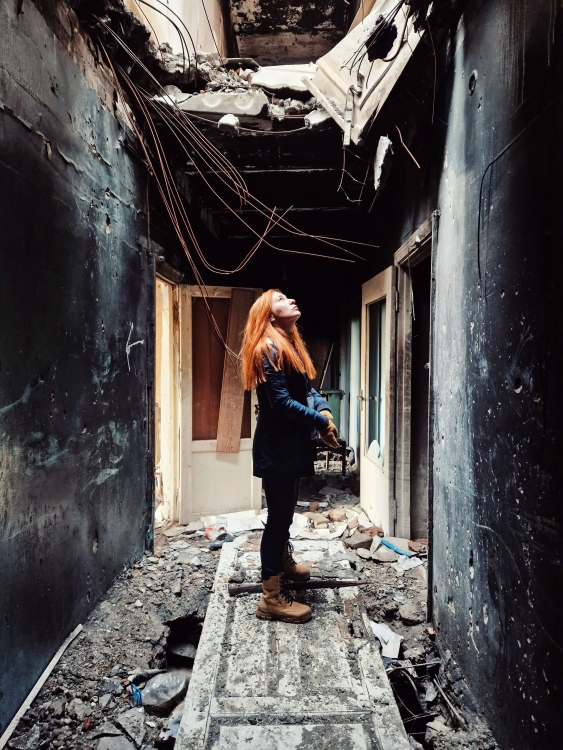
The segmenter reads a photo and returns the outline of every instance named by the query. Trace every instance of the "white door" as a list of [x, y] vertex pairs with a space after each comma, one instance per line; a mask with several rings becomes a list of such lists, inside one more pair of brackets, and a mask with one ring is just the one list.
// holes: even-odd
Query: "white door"
[[361, 384], [360, 473], [361, 503], [371, 521], [382, 528], [386, 534], [394, 534], [395, 520], [395, 510], [392, 498], [394, 449], [393, 444], [393, 407], [392, 403], [394, 378], [395, 296], [395, 267], [390, 267], [362, 285], [361, 357]]
[[201, 516], [261, 508], [261, 480], [252, 476], [252, 439], [256, 423], [255, 410], [256, 400], [255, 393], [245, 393], [234, 371], [232, 362], [211, 327], [207, 310], [208, 305], [224, 340], [229, 341], [231, 350], [238, 351], [247, 312], [260, 290], [245, 290], [226, 287], [207, 287], [207, 305], [198, 286], [181, 286], [180, 291], [180, 360], [181, 364], [180, 385], [180, 523], [186, 523]]

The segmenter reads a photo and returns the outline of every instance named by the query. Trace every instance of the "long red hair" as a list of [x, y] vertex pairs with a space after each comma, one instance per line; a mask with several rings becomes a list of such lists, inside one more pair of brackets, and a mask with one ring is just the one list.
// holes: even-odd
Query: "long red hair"
[[243, 336], [242, 346], [240, 354], [242, 361], [241, 374], [245, 390], [251, 390], [266, 380], [263, 358], [264, 354], [276, 371], [283, 370], [287, 371], [293, 369], [306, 374], [310, 379], [314, 378], [316, 373], [305, 344], [296, 326], [291, 339], [284, 331], [272, 324], [270, 320], [272, 313], [272, 301], [273, 295], [280, 290], [270, 289], [262, 294], [254, 303], [249, 312]]

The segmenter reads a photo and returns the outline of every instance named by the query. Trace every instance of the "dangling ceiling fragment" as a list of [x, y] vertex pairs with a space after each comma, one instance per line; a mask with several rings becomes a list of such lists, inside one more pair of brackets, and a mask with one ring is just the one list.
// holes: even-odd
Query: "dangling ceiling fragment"
[[412, 7], [402, 0], [366, 0], [361, 6], [348, 34], [329, 52], [317, 61], [318, 69], [313, 79], [302, 79], [306, 86], [344, 131], [344, 142], [347, 146], [351, 140], [358, 145], [364, 139], [370, 122], [379, 112], [416, 48], [424, 32]]

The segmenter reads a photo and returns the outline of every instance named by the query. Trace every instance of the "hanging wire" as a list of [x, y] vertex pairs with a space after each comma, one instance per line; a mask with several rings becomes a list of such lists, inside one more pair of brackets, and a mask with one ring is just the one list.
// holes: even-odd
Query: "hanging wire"
[[[211, 329], [223, 347], [238, 373], [238, 354], [228, 347], [214, 318], [208, 300], [207, 290], [185, 238], [183, 229], [204, 266], [215, 273], [232, 274], [243, 268], [263, 244], [279, 251], [353, 263], [351, 259], [280, 248], [265, 239], [274, 227], [281, 226], [289, 234], [316, 240], [357, 258], [362, 257], [336, 243], [334, 238], [318, 237], [299, 230], [285, 219], [288, 209], [281, 215], [276, 215], [276, 208], [269, 209], [250, 194], [242, 177], [224, 155], [190, 122], [189, 117], [175, 106], [172, 113], [167, 106], [152, 97], [131, 79], [121, 66], [113, 63], [103, 43], [99, 38], [100, 46], [108, 66], [113, 72], [117, 92], [127, 119], [141, 145], [149, 171], [154, 175], [157, 188], [201, 292]], [[149, 107], [156, 111], [177, 139], [204, 181], [221, 201], [258, 239], [236, 269], [231, 270], [219, 269], [208, 263], [198, 243], [192, 228], [156, 128], [149, 111]], [[267, 224], [262, 234], [256, 231], [213, 189], [187, 147], [189, 144], [210, 171], [238, 197], [240, 206], [250, 203], [250, 207], [267, 218]], [[131, 116], [120, 80], [120, 76], [144, 117], [159, 167], [158, 173], [135, 119]], [[142, 62], [116, 33], [102, 19], [97, 19], [160, 91], [165, 95], [163, 88]]]
[[[177, 135], [180, 130], [191, 137], [190, 145], [199, 149], [199, 155], [205, 163], [206, 156], [217, 163], [219, 171], [213, 173], [228, 189], [233, 189], [233, 185], [225, 176], [235, 180], [237, 193], [241, 187], [245, 193], [241, 198], [241, 204], [246, 203], [267, 218], [271, 209], [250, 194], [240, 174], [228, 160], [190, 121], [188, 116], [169, 99], [176, 117], [172, 118], [168, 108], [145, 92], [126, 75], [124, 71], [120, 69], [132, 88], [144, 94], [146, 100], [151, 106], [155, 107], [167, 122], [171, 131]], [[335, 243], [333, 239], [322, 239], [317, 236], [299, 230], [285, 219], [281, 219], [280, 224], [288, 233], [318, 241], [356, 258], [363, 260], [361, 256]], [[107, 29], [132, 57], [133, 61], [140, 66], [155, 85], [166, 97], [166, 94], [157, 80], [141, 61], [127, 46], [109, 26], [105, 25]], [[183, 141], [179, 139], [180, 144], [188, 156], [192, 157], [192, 162], [202, 178], [222, 203], [243, 223], [256, 234], [228, 204], [223, 197], [212, 188]], [[346, 262], [348, 259], [311, 253], [309, 255]], [[271, 247], [276, 250], [301, 254], [305, 253], [283, 249], [266, 242]], [[145, 110], [145, 115], [150, 121], [150, 117]], [[189, 133], [184, 129], [187, 125]], [[139, 98], [136, 93], [135, 98]]]

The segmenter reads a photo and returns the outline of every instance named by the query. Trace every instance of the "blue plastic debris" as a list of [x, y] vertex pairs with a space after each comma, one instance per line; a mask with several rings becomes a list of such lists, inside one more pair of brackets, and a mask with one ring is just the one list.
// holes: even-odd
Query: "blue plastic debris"
[[136, 685], [132, 684], [130, 686], [131, 692], [131, 696], [129, 702], [132, 707], [138, 707], [142, 706], [142, 693]]
[[413, 552], [403, 550], [397, 547], [383, 538], [380, 543], [398, 554], [403, 555], [409, 557], [413, 556]]

